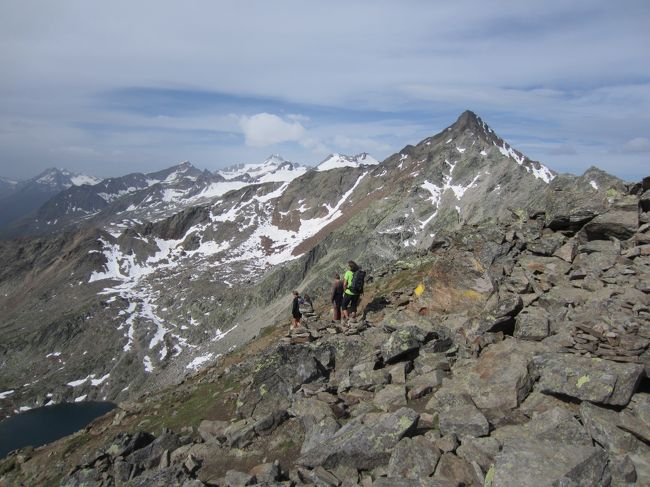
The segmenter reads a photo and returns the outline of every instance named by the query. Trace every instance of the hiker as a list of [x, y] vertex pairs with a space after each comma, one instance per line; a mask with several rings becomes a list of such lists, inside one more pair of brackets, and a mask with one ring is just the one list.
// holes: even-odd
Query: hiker
[[336, 272], [334, 281], [332, 285], [331, 296], [330, 300], [332, 304], [332, 323], [336, 322], [341, 320], [341, 306], [343, 298], [344, 289], [344, 285], [340, 278], [340, 274]]
[[301, 323], [300, 322], [302, 315], [299, 309], [300, 301], [300, 296], [298, 291], [294, 289], [293, 293], [292, 316], [292, 320], [290, 330], [292, 330], [300, 327]]
[[347, 262], [349, 270], [345, 272], [343, 280], [344, 286], [344, 291], [342, 303], [342, 314], [344, 320], [356, 319], [357, 306], [360, 296], [363, 292], [363, 288], [365, 277], [365, 272], [353, 261], [351, 260]]

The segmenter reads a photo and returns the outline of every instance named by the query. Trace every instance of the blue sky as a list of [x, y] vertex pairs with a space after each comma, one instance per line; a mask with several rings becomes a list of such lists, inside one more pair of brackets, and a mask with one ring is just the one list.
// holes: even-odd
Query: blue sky
[[91, 2], [66, 1], [1, 2], [0, 17], [0, 176], [27, 179], [46, 167], [57, 166], [102, 177], [161, 169], [185, 160], [211, 170], [240, 162], [260, 162], [272, 152], [305, 164], [316, 164], [332, 151], [353, 154], [366, 151], [379, 160], [450, 125], [463, 110], [472, 109], [515, 148], [558, 171], [579, 174], [594, 164], [626, 180], [638, 180], [650, 173], [650, 1], [635, 1], [426, 1], [392, 2], [379, 0], [310, 2], [298, 1]]

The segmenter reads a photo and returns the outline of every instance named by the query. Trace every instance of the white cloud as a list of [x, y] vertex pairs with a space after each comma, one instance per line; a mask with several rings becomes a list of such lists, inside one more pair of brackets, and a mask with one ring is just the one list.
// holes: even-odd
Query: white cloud
[[260, 113], [250, 117], [246, 116], [241, 117], [240, 121], [240, 125], [245, 136], [246, 144], [253, 147], [262, 147], [279, 143], [293, 141], [298, 141], [305, 136], [306, 131], [302, 124], [298, 121], [288, 122], [284, 120], [276, 115], [267, 113]]
[[650, 152], [650, 139], [643, 137], [636, 137], [626, 142], [623, 146], [623, 152], [634, 153], [643, 153]]

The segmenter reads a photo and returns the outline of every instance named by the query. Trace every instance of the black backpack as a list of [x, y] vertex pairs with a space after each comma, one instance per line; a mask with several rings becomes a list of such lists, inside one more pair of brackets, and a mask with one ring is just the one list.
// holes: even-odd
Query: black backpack
[[360, 269], [354, 272], [352, 282], [350, 288], [351, 292], [355, 294], [362, 294], [364, 289], [364, 284], [366, 272]]

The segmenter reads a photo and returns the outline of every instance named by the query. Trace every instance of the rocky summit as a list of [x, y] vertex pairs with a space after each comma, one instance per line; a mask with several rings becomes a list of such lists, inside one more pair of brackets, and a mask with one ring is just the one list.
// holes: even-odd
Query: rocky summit
[[[627, 184], [593, 167], [582, 176], [560, 175], [512, 148], [472, 112], [465, 112], [449, 128], [374, 165], [357, 158], [349, 165], [306, 171], [288, 181], [256, 181], [162, 219], [135, 223], [119, 231], [100, 225], [84, 225], [64, 233], [5, 242], [0, 247], [0, 304], [3, 310], [1, 356], [0, 405], [5, 416], [27, 407], [82, 398], [108, 398], [119, 406], [76, 434], [40, 448], [18, 450], [0, 462], [0, 485], [125, 486], [303, 486], [650, 486], [650, 178]], [[331, 278], [352, 257], [368, 271], [358, 317], [346, 323], [332, 322], [328, 303]], [[287, 331], [291, 289], [309, 293], [315, 303], [303, 308], [302, 327]]]

